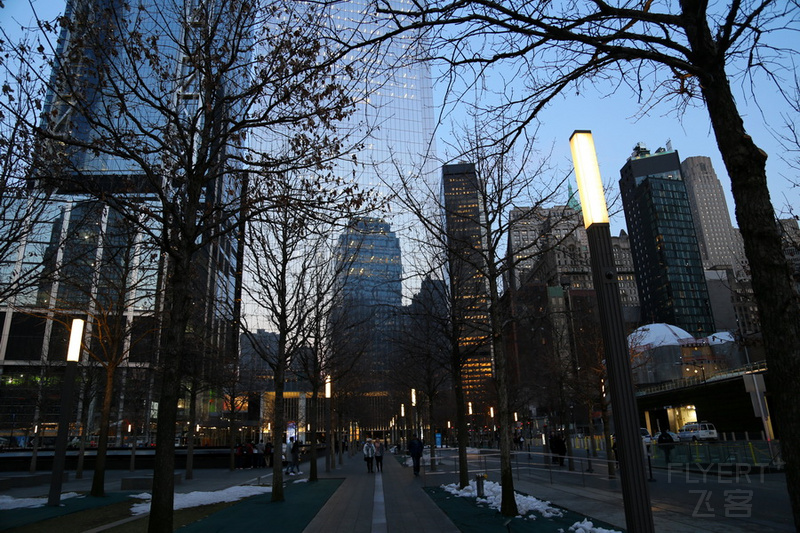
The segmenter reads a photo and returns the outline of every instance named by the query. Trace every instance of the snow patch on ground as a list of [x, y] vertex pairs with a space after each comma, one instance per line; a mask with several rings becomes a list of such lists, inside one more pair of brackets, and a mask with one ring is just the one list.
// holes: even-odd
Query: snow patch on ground
[[[175, 510], [223, 502], [231, 502], [257, 495], [271, 492], [273, 487], [261, 486], [235, 486], [220, 491], [206, 492], [197, 491], [183, 494], [178, 492], [174, 496], [174, 508]], [[150, 501], [135, 504], [130, 508], [133, 515], [147, 514], [150, 510]], [[147, 493], [131, 496], [133, 498], [150, 500], [151, 495]]]
[[[442, 488], [448, 492], [457, 496], [462, 497], [476, 498], [478, 503], [487, 503], [489, 507], [499, 511], [501, 506], [502, 494], [502, 489], [500, 484], [489, 481], [484, 481], [484, 492], [485, 498], [478, 498], [476, 483], [473, 479], [465, 489], [459, 489], [457, 484], [443, 485]], [[532, 519], [537, 517], [529, 513], [537, 512], [546, 518], [563, 515], [561, 510], [552, 506], [549, 502], [543, 501], [530, 496], [515, 493], [515, 497], [520, 516]]]
[[581, 522], [577, 522], [571, 526], [568, 531], [578, 533], [621, 533], [618, 531], [594, 526], [592, 522], [588, 519], [585, 519]]
[[[0, 510], [8, 510], [22, 508], [31, 508], [42, 507], [47, 504], [48, 498], [15, 498], [10, 496], [0, 495]], [[61, 493], [61, 500], [62, 500], [81, 496], [77, 493]]]
[[[502, 497], [501, 484], [489, 481], [484, 481], [484, 498], [477, 498], [477, 489], [475, 481], [470, 481], [470, 485], [462, 489], [458, 489], [458, 484], [442, 485], [443, 489], [449, 493], [459, 497], [476, 498], [476, 502], [486, 504], [493, 509], [500, 510]], [[515, 492], [515, 496], [520, 518], [535, 520], [537, 516], [535, 512], [546, 518], [555, 517], [562, 517], [564, 514], [562, 510], [552, 506], [549, 502]], [[585, 519], [581, 522], [576, 522], [569, 528], [569, 532], [580, 533], [620, 533], [620, 532], [599, 527], [595, 527], [589, 519]]]

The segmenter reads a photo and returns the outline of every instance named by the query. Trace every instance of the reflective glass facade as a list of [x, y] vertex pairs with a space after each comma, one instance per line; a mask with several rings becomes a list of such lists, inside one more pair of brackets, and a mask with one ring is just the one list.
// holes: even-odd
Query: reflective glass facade
[[388, 374], [393, 367], [392, 359], [398, 352], [397, 335], [401, 325], [402, 273], [400, 241], [385, 220], [377, 218], [359, 218], [353, 220], [339, 237], [336, 253], [340, 302], [333, 311], [332, 325], [335, 349], [348, 353], [342, 354], [343, 361], [357, 354], [360, 392], [365, 403], [360, 419], [363, 427], [375, 428], [386, 423], [386, 414], [390, 409], [388, 394], [392, 384]]
[[[201, 159], [180, 141], [201, 151], [202, 113], [201, 80], [185, 50], [208, 29], [207, 21], [220, 14], [210, 46], [225, 43], [227, 19], [218, 8], [224, 3], [195, 0], [144, 0], [133, 6], [117, 0], [67, 0], [65, 13], [69, 18], [88, 14], [88, 23], [76, 24], [73, 30], [63, 25], [57, 49], [61, 61], [53, 71], [41, 127], [95, 147], [91, 149], [43, 141], [43, 154], [65, 152], [70, 163], [40, 175], [43, 179], [69, 177], [54, 184], [58, 189], [27, 239], [12, 254], [0, 258], [0, 271], [13, 273], [0, 281], [7, 284], [18, 273], [37, 268], [43, 276], [0, 304], [0, 368], [6, 393], [0, 405], [0, 435], [8, 431], [6, 412], [16, 413], [17, 433], [27, 439], [38, 422], [49, 423], [57, 414], [57, 402], [47, 401], [64, 367], [48, 363], [64, 361], [70, 317], [87, 318], [82, 367], [86, 375], [104, 370], [97, 362], [121, 355], [111, 420], [129, 419], [138, 433], [149, 432], [158, 348], [158, 314], [163, 305], [159, 297], [167, 275], [165, 257], [142, 228], [160, 234], [161, 200], [145, 185], [147, 177], [163, 184], [167, 203], [186, 186], [181, 163]], [[230, 310], [233, 298], [237, 241], [232, 237], [213, 237], [198, 235], [199, 252], [195, 253], [191, 283], [195, 298], [190, 351], [217, 349], [219, 354], [230, 337]], [[238, 189], [228, 171], [236, 166], [216, 164], [201, 193], [206, 207], [238, 199]], [[80, 192], [70, 181], [96, 185], [119, 199], [135, 201], [143, 217], [135, 224], [129, 215]], [[103, 353], [110, 347], [97, 341], [106, 322], [120, 324], [125, 333], [114, 335], [116, 354]], [[218, 151], [220, 161], [238, 148], [226, 145]], [[189, 20], [201, 10], [211, 18]], [[97, 420], [88, 419], [88, 430], [94, 431]], [[137, 49], [133, 35], [141, 39], [142, 47]], [[221, 145], [217, 131], [211, 144]], [[93, 49], [86, 43], [108, 43]], [[224, 92], [223, 84], [215, 84], [215, 91]], [[89, 409], [90, 397], [79, 408]]]
[[639, 144], [636, 150], [620, 171], [620, 187], [636, 273], [643, 322], [648, 323], [665, 323], [678, 326], [699, 338], [714, 333], [714, 325], [700, 251], [697, 240], [690, 205], [677, 151], [659, 149], [654, 155]]
[[[384, 196], [389, 194], [391, 184], [397, 184], [400, 178], [435, 180], [437, 170], [434, 140], [434, 112], [431, 76], [428, 65], [415, 60], [424, 54], [425, 41], [412, 34], [408, 33], [383, 45], [380, 54], [374, 56], [366, 52], [362, 56], [349, 58], [357, 69], [358, 86], [357, 109], [345, 126], [355, 128], [358, 136], [366, 135], [364, 149], [356, 154], [360, 164], [354, 168], [343, 163], [338, 170], [348, 177], [354, 172], [358, 183], [364, 188], [374, 188]], [[366, 0], [352, 0], [334, 3], [330, 8], [331, 25], [345, 38], [360, 39], [381, 35], [396, 25], [393, 21], [376, 13], [376, 3]], [[397, 228], [404, 226], [403, 217], [386, 212], [379, 214]], [[402, 9], [403, 5], [414, 5], [408, 0], [390, 0], [390, 4], [396, 9]], [[392, 212], [401, 213], [395, 205]]]
[[480, 400], [494, 371], [491, 346], [488, 310], [489, 300], [485, 263], [482, 253], [485, 248], [485, 237], [483, 231], [485, 216], [481, 208], [479, 180], [474, 163], [453, 164], [442, 167], [442, 187], [444, 198], [444, 214], [449, 254], [448, 266], [453, 297], [454, 313], [459, 321], [458, 327], [462, 328], [459, 342], [465, 361], [462, 377], [468, 400]]

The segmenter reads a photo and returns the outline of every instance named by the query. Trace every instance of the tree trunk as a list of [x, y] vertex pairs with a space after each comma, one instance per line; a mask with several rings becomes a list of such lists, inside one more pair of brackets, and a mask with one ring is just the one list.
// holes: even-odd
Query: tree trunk
[[792, 283], [791, 271], [783, 253], [781, 236], [767, 186], [766, 171], [766, 154], [756, 146], [746, 132], [723, 71], [713, 78], [718, 81], [703, 89], [704, 94], [719, 148], [732, 183], [732, 191], [736, 207], [736, 214], [752, 276], [752, 286], [758, 306], [763, 338], [776, 407], [775, 416], [783, 457], [786, 462], [787, 484], [792, 504], [795, 523], [800, 528], [800, 395], [795, 381], [800, 372], [800, 305]]
[[161, 379], [156, 436], [153, 487], [150, 513], [148, 523], [148, 533], [173, 533], [173, 523], [175, 448], [174, 443], [181, 376], [181, 362], [187, 327], [190, 319], [192, 294], [190, 260], [186, 257], [174, 260], [174, 267], [168, 283], [164, 324], [160, 358]]
[[[271, 502], [277, 502], [284, 501], [282, 454], [286, 424], [284, 416], [284, 394], [285, 384], [283, 371], [277, 371], [275, 374], [275, 393], [273, 414], [274, 422], [274, 440], [275, 444], [274, 449], [273, 472]], [[291, 460], [290, 455], [290, 450], [287, 446], [286, 461]]]
[[237, 444], [243, 444], [238, 441], [238, 424], [236, 418], [237, 410], [235, 400], [237, 391], [235, 385], [234, 385], [229, 396], [230, 413], [229, 420], [229, 433], [228, 437], [229, 455], [229, 470], [233, 472], [236, 468], [236, 450]]
[[[79, 450], [78, 461], [75, 475], [77, 479], [82, 479], [83, 475], [85, 460], [85, 451], [87, 435], [88, 419], [88, 408], [86, 399], [89, 397], [89, 386], [85, 385], [83, 391], [82, 397], [81, 422], [81, 426]], [[84, 370], [84, 379], [86, 376], [88, 371]]]
[[452, 348], [453, 352], [451, 359], [451, 373], [454, 385], [454, 391], [456, 411], [456, 431], [459, 462], [459, 488], [463, 489], [469, 485], [469, 468], [467, 454], [467, 449], [469, 437], [468, 430], [469, 432], [467, 417], [467, 405], [463, 387], [460, 359], [461, 359], [457, 342], [455, 342]]
[[432, 439], [431, 451], [430, 458], [430, 471], [437, 471], [436, 462], [436, 437], [434, 423], [433, 424], [434, 417], [433, 396], [429, 394], [428, 409], [429, 413], [428, 418], [430, 422], [429, 426]]
[[704, 11], [684, 7], [686, 31], [696, 64], [703, 72], [700, 83], [717, 143], [731, 182], [736, 214], [751, 272], [753, 292], [757, 303], [775, 402], [775, 417], [786, 467], [787, 486], [792, 506], [795, 525], [800, 529], [800, 394], [795, 381], [800, 373], [800, 300], [793, 287], [790, 268], [783, 253], [780, 233], [767, 185], [766, 166], [767, 154], [756, 145], [746, 131], [730, 87], [725, 70], [725, 57], [721, 54], [708, 26]]
[[94, 471], [90, 495], [94, 497], [102, 497], [105, 495], [104, 490], [106, 463], [108, 448], [108, 440], [112, 401], [114, 390], [113, 386], [114, 380], [115, 366], [109, 364], [106, 368], [106, 373], [105, 388], [102, 407], [95, 466]]
[[198, 383], [196, 379], [193, 378], [190, 393], [190, 398], [189, 421], [187, 433], [187, 450], [185, 474], [185, 479], [189, 480], [193, 479], [193, 463], [194, 441], [196, 422], [197, 394]]
[[319, 394], [316, 386], [312, 392], [309, 411], [310, 431], [311, 437], [310, 448], [309, 481], [318, 481], [317, 458], [318, 457], [317, 448], [316, 435], [318, 426], [317, 421], [317, 409]]
[[513, 474], [511, 462], [511, 441], [512, 437], [508, 387], [506, 372], [505, 352], [503, 348], [502, 335], [496, 334], [494, 340], [496, 377], [499, 411], [501, 492], [502, 496], [500, 513], [510, 518], [519, 514], [516, 502], [513, 483]]

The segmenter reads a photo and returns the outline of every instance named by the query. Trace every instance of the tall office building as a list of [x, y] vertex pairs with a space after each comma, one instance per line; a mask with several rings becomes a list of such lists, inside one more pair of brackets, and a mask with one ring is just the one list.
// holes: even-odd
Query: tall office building
[[579, 206], [571, 205], [548, 208], [539, 207], [531, 214], [530, 209], [518, 208], [512, 211], [511, 218], [515, 222], [513, 228], [509, 233], [509, 246], [517, 258], [528, 256], [516, 266], [518, 280], [531, 275], [538, 281], [554, 286], [560, 286], [563, 281], [575, 288], [591, 288], [592, 284], [587, 237], [582, 222]]
[[795, 289], [800, 295], [800, 225], [798, 225], [798, 219], [794, 218], [782, 219], [778, 221], [780, 227], [784, 254], [791, 268], [794, 282]]
[[660, 148], [653, 154], [640, 142], [620, 172], [620, 187], [636, 273], [643, 321], [647, 323], [666, 323], [680, 327], [698, 337], [706, 336], [714, 332], [714, 325], [704, 273], [690, 206], [677, 151]]
[[[0, 371], [15, 378], [4, 382], [0, 421], [5, 425], [13, 412], [16, 435], [29, 440], [35, 427], [44, 428], [46, 438], [58, 414], [58, 396], [50, 388], [64, 367], [52, 362], [63, 362], [70, 318], [87, 319], [81, 364], [86, 378], [105, 372], [97, 362], [118, 361], [111, 420], [129, 420], [134, 434], [150, 436], [157, 377], [155, 370], [159, 352], [159, 312], [166, 307], [163, 296], [169, 265], [151, 236], [160, 235], [161, 202], [146, 179], [180, 175], [176, 161], [192, 151], [181, 150], [177, 132], [183, 125], [192, 145], [201, 150], [203, 119], [204, 100], [201, 75], [194, 69], [186, 48], [174, 44], [189, 42], [208, 27], [207, 20], [186, 9], [187, 5], [159, 0], [143, 0], [133, 11], [112, 0], [67, 0], [65, 16], [76, 24], [63, 25], [57, 48], [58, 57], [48, 88], [41, 128], [76, 142], [41, 141], [36, 178], [52, 194], [46, 209], [16, 253], [0, 258], [0, 271], [14, 273], [41, 260], [41, 279], [0, 306]], [[187, 364], [203, 360], [202, 354], [224, 354], [233, 341], [230, 318], [238, 244], [235, 235], [220, 237], [198, 235], [199, 250], [194, 254], [192, 280], [184, 280], [193, 288], [191, 334], [186, 340]], [[222, 131], [214, 131], [212, 144], [220, 150], [202, 190], [203, 206], [210, 211], [225, 202], [238, 203], [238, 190], [223, 162], [236, 148], [222, 142]], [[127, 55], [133, 43], [124, 32], [135, 30], [142, 41], [159, 48], [150, 62]], [[80, 411], [97, 415], [94, 396], [105, 392], [103, 380], [81, 398]], [[209, 402], [200, 402], [204, 407], [197, 421], [204, 426], [220, 414], [208, 411]], [[215, 27], [210, 45], [224, 43], [227, 28]], [[178, 178], [162, 189], [165, 195], [180, 194]], [[132, 212], [120, 207], [129, 199], [136, 208]], [[208, 15], [221, 4], [204, 3]], [[97, 421], [89, 416], [87, 430], [94, 431]], [[142, 213], [137, 224], [131, 220], [132, 213]], [[100, 343], [111, 336], [114, 345]], [[186, 415], [182, 401], [179, 416]], [[224, 83], [214, 88], [224, 92]]]
[[338, 270], [342, 279], [342, 292], [344, 299], [369, 306], [398, 309], [401, 303], [401, 286], [402, 270], [400, 242], [388, 222], [382, 219], [367, 217], [360, 217], [350, 221], [345, 231], [338, 237], [337, 256], [341, 266]]
[[[397, 185], [400, 178], [411, 180], [419, 179], [434, 180], [437, 169], [434, 138], [435, 125], [432, 84], [429, 64], [418, 60], [428, 55], [424, 47], [426, 42], [413, 32], [408, 32], [382, 45], [380, 53], [375, 55], [373, 50], [357, 51], [353, 63], [360, 81], [357, 88], [358, 101], [355, 113], [346, 121], [346, 125], [355, 128], [357, 135], [366, 135], [363, 149], [357, 155], [359, 165], [355, 168], [356, 178], [362, 187], [374, 188], [387, 199], [390, 195], [392, 186]], [[370, 39], [394, 29], [395, 23], [392, 18], [376, 12], [377, 4], [368, 0], [351, 0], [331, 3], [329, 20], [342, 39]], [[379, 215], [400, 229], [406, 221], [394, 222], [395, 214], [386, 212]], [[392, 8], [401, 9], [405, 0], [389, 0]], [[340, 170], [347, 176], [352, 169], [344, 165]], [[394, 213], [401, 212], [394, 206]]]
[[446, 237], [448, 245], [448, 262], [450, 289], [453, 295], [454, 314], [457, 318], [455, 326], [461, 328], [459, 342], [465, 362], [462, 377], [468, 401], [481, 402], [487, 389], [488, 381], [493, 375], [493, 357], [489, 332], [489, 317], [488, 313], [489, 299], [484, 255], [486, 248], [484, 228], [485, 224], [485, 213], [481, 210], [479, 178], [474, 163], [461, 163], [444, 166], [442, 170], [442, 187], [444, 198], [444, 213]]
[[363, 401], [359, 420], [362, 428], [378, 429], [388, 422], [387, 413], [393, 413], [390, 403], [390, 392], [392, 385], [389, 374], [393, 367], [392, 360], [398, 352], [397, 334], [401, 324], [402, 284], [402, 271], [400, 242], [387, 221], [377, 218], [363, 217], [351, 220], [348, 226], [338, 239], [336, 254], [339, 300], [332, 314], [331, 325], [334, 336], [334, 350], [340, 350], [344, 359], [357, 354], [360, 381], [358, 390]]
[[[517, 208], [512, 211], [510, 217], [514, 224], [509, 234], [508, 253], [513, 259], [512, 278], [518, 288], [529, 280], [551, 286], [567, 285], [574, 289], [593, 290], [593, 286], [587, 237], [578, 203], [570, 201], [568, 205], [549, 208], [538, 208], [532, 213], [530, 208]], [[623, 308], [637, 308], [639, 303], [629, 238], [624, 229], [619, 236], [612, 237], [613, 253], [617, 269]], [[626, 317], [633, 315], [626, 309]]]
[[686, 188], [704, 268], [709, 269], [716, 267], [730, 267], [741, 271], [744, 258], [744, 252], [741, 240], [731, 222], [730, 215], [722, 186], [715, 172], [709, 157], [703, 156], [687, 157], [681, 164], [681, 171]]

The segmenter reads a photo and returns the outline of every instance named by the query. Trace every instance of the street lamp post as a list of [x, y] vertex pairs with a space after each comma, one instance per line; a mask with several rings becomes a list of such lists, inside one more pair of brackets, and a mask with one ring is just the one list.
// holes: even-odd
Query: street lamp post
[[326, 417], [326, 454], [325, 471], [330, 472], [332, 467], [334, 451], [332, 429], [332, 413], [333, 409], [332, 394], [332, 383], [331, 376], [327, 374], [325, 381], [325, 397], [328, 403]]
[[570, 143], [590, 251], [593, 279], [598, 301], [608, 375], [615, 421], [620, 465], [620, 472], [627, 529], [639, 533], [654, 532], [654, 527], [640, 434], [637, 409], [625, 336], [617, 274], [612, 250], [608, 213], [591, 131], [575, 131], [570, 138]]
[[59, 506], [65, 466], [67, 441], [72, 412], [72, 407], [74, 392], [74, 384], [77, 366], [79, 359], [84, 326], [84, 321], [80, 319], [73, 319], [67, 356], [67, 363], [62, 386], [61, 403], [56, 441], [48, 502], [48, 506]]

